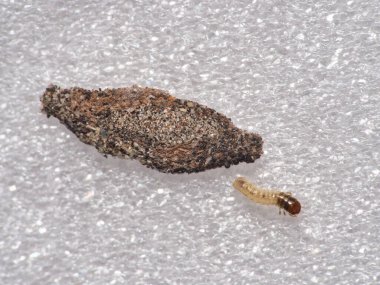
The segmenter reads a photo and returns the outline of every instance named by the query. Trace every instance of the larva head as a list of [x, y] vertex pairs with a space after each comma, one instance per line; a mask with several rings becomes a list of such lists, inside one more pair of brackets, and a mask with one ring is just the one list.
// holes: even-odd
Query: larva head
[[278, 204], [279, 207], [284, 209], [286, 211], [291, 215], [293, 216], [299, 214], [301, 210], [301, 205], [299, 201], [293, 197], [288, 194], [282, 193], [281, 193], [279, 197]]
[[290, 215], [296, 215], [300, 213], [301, 209], [301, 205], [299, 201], [292, 197], [289, 197], [288, 203], [287, 205], [289, 206], [285, 210], [289, 212]]

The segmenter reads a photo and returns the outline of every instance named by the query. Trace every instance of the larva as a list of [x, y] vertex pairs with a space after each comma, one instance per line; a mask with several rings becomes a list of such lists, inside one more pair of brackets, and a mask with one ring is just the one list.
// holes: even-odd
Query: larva
[[301, 209], [301, 205], [298, 200], [291, 196], [291, 193], [287, 192], [282, 192], [262, 189], [249, 182], [246, 178], [242, 177], [238, 177], [233, 183], [234, 188], [246, 196], [251, 200], [257, 203], [267, 205], [277, 205], [280, 210], [286, 211], [292, 216], [299, 214]]

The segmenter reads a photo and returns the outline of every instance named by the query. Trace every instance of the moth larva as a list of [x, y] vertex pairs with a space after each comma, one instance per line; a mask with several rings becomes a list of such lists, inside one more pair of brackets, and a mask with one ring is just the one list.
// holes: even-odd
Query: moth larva
[[291, 216], [295, 216], [299, 213], [301, 209], [301, 205], [298, 200], [291, 196], [291, 193], [287, 192], [272, 191], [270, 190], [262, 189], [249, 182], [246, 178], [242, 177], [238, 177], [233, 184], [234, 188], [246, 196], [251, 200], [255, 202], [260, 204], [271, 205], [277, 205], [281, 213], [281, 209], [288, 212]]

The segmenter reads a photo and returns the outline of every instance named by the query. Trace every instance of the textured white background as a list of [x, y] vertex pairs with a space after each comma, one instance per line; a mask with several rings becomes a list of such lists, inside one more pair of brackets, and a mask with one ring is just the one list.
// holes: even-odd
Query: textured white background
[[[0, 284], [359, 284], [380, 284], [380, 203], [379, 199], [380, 175], [380, 4], [378, 0], [318, 1], [124, 1], [0, 1]], [[136, 84], [169, 90], [176, 97], [199, 101], [225, 114], [239, 127], [260, 133], [264, 139], [265, 154], [255, 163], [189, 175], [169, 175], [145, 168], [137, 162], [103, 157], [91, 147], [83, 144], [54, 118], [48, 119], [40, 113], [39, 97], [50, 82], [66, 87], [79, 86], [89, 88], [121, 87]], [[292, 191], [304, 207], [299, 217], [279, 216], [276, 208], [252, 204], [231, 188], [231, 183], [238, 173], [263, 186]]]

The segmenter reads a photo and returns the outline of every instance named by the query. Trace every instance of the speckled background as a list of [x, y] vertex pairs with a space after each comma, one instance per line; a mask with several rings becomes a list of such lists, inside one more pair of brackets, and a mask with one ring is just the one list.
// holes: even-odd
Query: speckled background
[[[367, 284], [378, 284], [380, 280], [380, 168], [380, 4], [378, 0], [347, 1], [124, 1], [2, 1], [0, 6], [0, 284]], [[145, 168], [137, 162], [103, 157], [91, 147], [83, 144], [54, 118], [48, 119], [40, 113], [39, 97], [49, 83], [90, 88], [120, 87], [135, 84], [166, 89], [179, 98], [195, 100], [226, 114], [239, 127], [260, 133], [265, 141], [265, 153], [257, 162], [190, 175], [169, 175]], [[296, 218], [278, 215], [277, 208], [252, 204], [230, 186], [237, 174], [246, 176], [259, 185], [293, 192], [303, 205], [302, 213]]]

